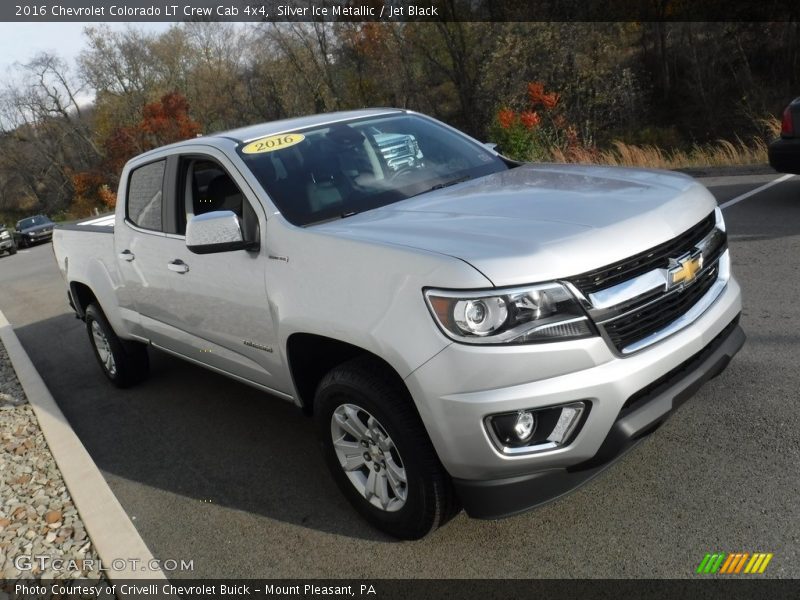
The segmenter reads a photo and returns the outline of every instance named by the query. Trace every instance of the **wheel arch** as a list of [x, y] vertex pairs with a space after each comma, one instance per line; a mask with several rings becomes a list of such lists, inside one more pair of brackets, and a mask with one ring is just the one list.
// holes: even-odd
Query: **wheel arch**
[[363, 357], [369, 359], [379, 368], [385, 371], [407, 394], [409, 402], [416, 407], [412, 399], [410, 391], [396, 369], [382, 357], [361, 347], [329, 337], [308, 333], [294, 333], [287, 340], [286, 350], [289, 369], [301, 407], [306, 414], [312, 414], [315, 393], [320, 382], [326, 374], [336, 367], [357, 358]]
[[100, 305], [99, 301], [97, 297], [90, 287], [84, 283], [74, 281], [69, 284], [70, 301], [76, 313], [81, 319], [85, 318], [86, 310], [91, 303], [96, 303]]

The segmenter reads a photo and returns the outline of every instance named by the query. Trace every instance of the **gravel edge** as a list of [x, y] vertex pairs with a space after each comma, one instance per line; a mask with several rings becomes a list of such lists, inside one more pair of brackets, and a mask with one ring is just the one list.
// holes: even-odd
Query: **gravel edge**
[[[0, 572], [5, 579], [73, 579], [77, 578], [100, 579], [102, 574], [99, 568], [100, 561], [45, 438], [35, 414], [20, 384], [5, 348], [0, 341], [0, 499]], [[54, 569], [55, 564], [63, 565], [62, 569]]]

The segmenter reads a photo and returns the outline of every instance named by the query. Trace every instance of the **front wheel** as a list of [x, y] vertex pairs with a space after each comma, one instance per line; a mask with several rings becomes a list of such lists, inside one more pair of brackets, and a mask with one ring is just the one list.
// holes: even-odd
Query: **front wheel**
[[315, 399], [315, 417], [327, 464], [338, 486], [358, 512], [378, 529], [401, 539], [420, 539], [445, 523], [459, 511], [450, 479], [440, 462], [405, 388], [382, 365], [368, 359], [356, 359], [331, 370], [318, 387]]
[[92, 303], [86, 308], [85, 318], [88, 335], [96, 358], [107, 378], [116, 386], [122, 388], [129, 387], [145, 379], [149, 371], [149, 362], [146, 345], [140, 343], [121, 340], [116, 334], [98, 305]]

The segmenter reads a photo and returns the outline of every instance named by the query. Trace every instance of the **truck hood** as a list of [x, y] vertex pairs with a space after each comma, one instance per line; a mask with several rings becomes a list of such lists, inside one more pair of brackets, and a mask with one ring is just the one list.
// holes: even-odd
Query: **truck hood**
[[370, 242], [406, 246], [455, 257], [471, 264], [497, 286], [515, 285], [568, 277], [618, 261], [675, 237], [707, 216], [717, 206], [714, 198], [705, 188], [690, 177], [665, 171], [589, 166], [557, 165], [525, 165], [428, 193], [344, 219], [319, 225], [317, 231]]

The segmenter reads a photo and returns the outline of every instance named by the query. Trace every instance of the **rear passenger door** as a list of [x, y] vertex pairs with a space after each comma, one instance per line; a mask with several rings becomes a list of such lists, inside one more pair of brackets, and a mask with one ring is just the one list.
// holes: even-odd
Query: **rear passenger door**
[[[127, 224], [139, 228], [130, 249], [135, 256], [131, 264], [138, 280], [135, 296], [142, 327], [153, 344], [192, 360], [279, 392], [286, 392], [279, 380], [281, 368], [274, 323], [265, 284], [265, 245], [266, 217], [261, 205], [234, 167], [220, 151], [207, 150], [170, 156], [164, 177], [161, 231], [156, 234], [141, 231], [141, 224]], [[231, 210], [240, 218], [246, 235], [259, 242], [257, 250], [194, 254], [187, 249], [185, 242], [186, 223], [194, 215], [217, 210]], [[133, 188], [131, 197], [135, 199], [137, 190]], [[136, 181], [135, 173], [131, 177], [132, 186]]]

